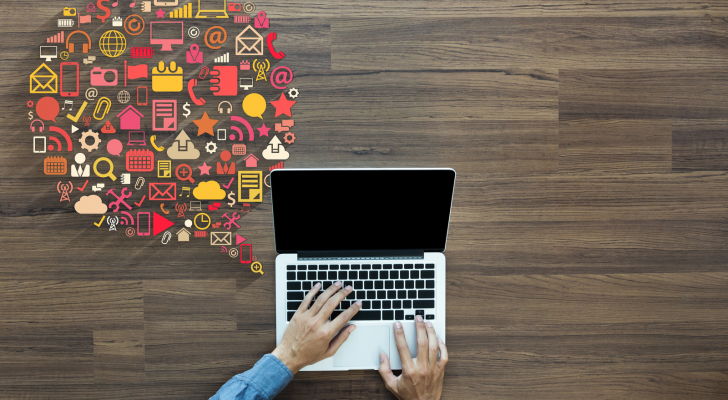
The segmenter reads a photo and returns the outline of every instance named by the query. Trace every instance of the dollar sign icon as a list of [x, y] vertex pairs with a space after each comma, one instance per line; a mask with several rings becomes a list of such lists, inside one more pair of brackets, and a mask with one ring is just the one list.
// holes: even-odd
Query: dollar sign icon
[[228, 195], [227, 198], [231, 200], [230, 201], [228, 204], [231, 208], [236, 202], [236, 200], [234, 198], [234, 192], [231, 191]]
[[190, 105], [187, 101], [182, 108], [186, 111], [183, 114], [186, 119], [191, 113], [189, 109]]
[[30, 110], [28, 114], [29, 116], [29, 120], [31, 120], [35, 117], [33, 117], [33, 112], [31, 111]]
[[105, 10], [105, 14], [106, 15], [102, 16], [97, 15], [96, 18], [101, 20], [102, 24], [109, 18], [111, 14], [109, 8], [105, 7], [102, 3], [111, 1], [109, 0], [98, 0], [97, 3], [97, 8], [101, 10]]

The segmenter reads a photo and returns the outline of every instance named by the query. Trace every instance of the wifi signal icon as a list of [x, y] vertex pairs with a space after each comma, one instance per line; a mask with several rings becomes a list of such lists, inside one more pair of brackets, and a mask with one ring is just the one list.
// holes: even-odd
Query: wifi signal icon
[[[61, 129], [51, 125], [50, 130], [59, 134], [65, 139], [67, 145], [68, 151], [73, 151], [73, 144], [71, 139], [68, 133]], [[57, 147], [57, 151], [62, 151], [62, 146], [61, 141], [57, 138], [49, 135], [49, 139], [55, 142]], [[48, 148], [49, 151], [53, 151], [54, 149], [53, 145], [49, 145]]]
[[134, 218], [129, 212], [125, 211], [121, 211], [121, 218], [120, 225], [133, 225], [134, 223]]

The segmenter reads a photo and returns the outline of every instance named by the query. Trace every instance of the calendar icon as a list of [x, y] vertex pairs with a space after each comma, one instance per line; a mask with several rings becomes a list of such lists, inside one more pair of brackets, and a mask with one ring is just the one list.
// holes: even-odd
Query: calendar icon
[[130, 172], [148, 172], [154, 170], [154, 153], [147, 149], [131, 149], [126, 154], [126, 170]]
[[67, 160], [62, 157], [46, 157], [44, 160], [44, 173], [47, 175], [65, 175], [67, 172]]

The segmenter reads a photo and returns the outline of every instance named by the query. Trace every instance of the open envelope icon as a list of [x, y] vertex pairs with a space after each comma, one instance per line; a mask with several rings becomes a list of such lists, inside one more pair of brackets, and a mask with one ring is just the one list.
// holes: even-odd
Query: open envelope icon
[[215, 245], [230, 246], [231, 244], [231, 232], [211, 232], [211, 245]]
[[249, 24], [236, 38], [236, 55], [243, 56], [263, 56], [263, 37], [252, 27]]
[[149, 183], [149, 200], [168, 201], [176, 201], [176, 183]]
[[30, 76], [30, 93], [58, 93], [58, 76], [43, 62]]

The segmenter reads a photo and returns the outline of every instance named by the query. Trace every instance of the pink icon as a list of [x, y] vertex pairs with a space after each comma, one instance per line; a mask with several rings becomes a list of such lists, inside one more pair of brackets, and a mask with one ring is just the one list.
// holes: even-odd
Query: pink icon
[[131, 105], [129, 105], [120, 113], [116, 116], [120, 119], [120, 129], [125, 130], [140, 130], [141, 119], [145, 116], [136, 109]]
[[238, 15], [234, 16], [234, 23], [246, 23], [246, 24], [250, 22], [250, 17], [246, 15]]
[[244, 160], [247, 168], [256, 168], [257, 166], [258, 158], [252, 154], [249, 154]]
[[[94, 67], [90, 73], [90, 82], [92, 86], [116, 86], [118, 83], [118, 71], [115, 69], [105, 69], [98, 67]], [[111, 74], [110, 80], [107, 80], [107, 74]]]
[[87, 15], [83, 16], [79, 14], [78, 13], [78, 17], [79, 25], [83, 24], [90, 23], [92, 22], [91, 17], [91, 15]]
[[124, 60], [124, 73], [125, 71], [124, 85], [126, 88], [127, 84], [127, 79], [133, 80], [134, 79], [144, 78], [148, 78], [148, 64], [142, 64], [134, 66], [127, 66], [127, 60]]
[[214, 85], [209, 89], [213, 92], [214, 96], [237, 96], [238, 92], [238, 69], [234, 66], [215, 66], [209, 74], [214, 77], [209, 80]]
[[199, 45], [195, 44], [191, 44], [190, 48], [191, 49], [186, 52], [186, 62], [191, 64], [195, 63], [199, 63], [202, 64], [203, 62], [203, 54], [204, 53], [199, 50]]
[[97, 12], [96, 11], [96, 8], [94, 4], [93, 3], [89, 3], [86, 8], [86, 12], [93, 13]]
[[153, 131], [177, 131], [177, 100], [153, 100]]
[[256, 17], [254, 21], [254, 27], [257, 28], [269, 28], [269, 20], [266, 16], [266, 14], [264, 11], [260, 11]]
[[249, 61], [245, 60], [244, 60], [240, 62], [240, 70], [250, 70], [250, 68], [251, 66]]

